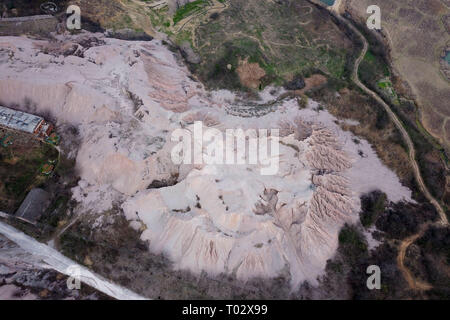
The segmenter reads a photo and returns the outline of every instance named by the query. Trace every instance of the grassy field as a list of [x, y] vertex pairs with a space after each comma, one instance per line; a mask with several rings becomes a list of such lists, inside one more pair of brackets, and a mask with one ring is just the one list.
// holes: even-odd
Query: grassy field
[[179, 7], [173, 14], [166, 5], [147, 10], [154, 29], [167, 34], [173, 42], [179, 45], [188, 42], [201, 59], [201, 63], [190, 65], [192, 71], [210, 88], [247, 89], [241, 82], [242, 77], [239, 67], [245, 61], [249, 64], [257, 64], [265, 71], [265, 75], [258, 80], [260, 89], [269, 84], [281, 85], [298, 75], [305, 75], [317, 70], [331, 78], [342, 80], [346, 76], [345, 69], [349, 58], [353, 53], [352, 43], [344, 33], [333, 23], [328, 14], [304, 0], [282, 2], [250, 0], [246, 1], [232, 0], [198, 0]]
[[0, 210], [5, 212], [12, 213], [17, 209], [29, 190], [45, 182], [46, 178], [41, 172], [42, 166], [51, 161], [57, 160], [59, 152], [49, 145], [36, 140], [27, 134], [19, 133], [4, 129], [0, 129], [0, 141], [7, 137], [13, 143], [6, 147], [0, 144]]
[[183, 19], [189, 15], [200, 10], [207, 4], [207, 0], [197, 0], [186, 4], [178, 9], [175, 14], [173, 18], [173, 23], [176, 24]]
[[258, 63], [265, 71], [266, 75], [261, 81], [261, 87], [273, 83], [278, 85], [292, 79], [295, 75], [307, 73], [314, 69], [320, 70], [330, 77], [339, 79], [343, 77], [348, 52], [352, 51], [348, 40], [342, 32], [338, 30], [329, 17], [316, 8], [305, 1], [288, 2], [281, 4], [275, 2], [250, 0], [245, 2], [233, 0], [229, 0], [227, 9], [219, 14], [204, 21], [196, 28], [193, 45], [202, 58], [202, 63], [193, 68], [203, 81], [212, 87], [224, 87], [237, 90], [241, 85], [236, 74], [236, 70], [240, 61], [247, 59], [249, 63]]

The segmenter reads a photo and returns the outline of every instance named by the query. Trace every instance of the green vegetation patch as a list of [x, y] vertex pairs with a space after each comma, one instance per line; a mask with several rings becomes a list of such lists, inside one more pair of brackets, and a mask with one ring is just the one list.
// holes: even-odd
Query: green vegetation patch
[[384, 89], [385, 89], [392, 86], [390, 82], [388, 81], [379, 81], [377, 84], [379, 88]]
[[151, 23], [154, 28], [171, 36], [173, 35], [171, 31], [169, 29], [171, 25], [170, 18], [168, 15], [168, 8], [166, 7], [158, 10], [150, 10], [148, 13]]
[[339, 234], [339, 249], [342, 254], [347, 257], [349, 261], [356, 261], [361, 257], [366, 255], [368, 251], [367, 244], [363, 234], [358, 230], [356, 226], [352, 225], [348, 225], [346, 224], [341, 230]]
[[400, 102], [393, 86], [392, 83], [388, 77], [377, 82], [377, 88], [379, 89], [380, 93], [384, 95], [387, 99], [391, 100], [393, 104], [398, 105], [400, 104]]
[[205, 0], [197, 0], [186, 4], [178, 9], [175, 14], [173, 18], [173, 22], [175, 26], [179, 21], [180, 21], [191, 14], [200, 10], [209, 2]]
[[6, 146], [0, 146], [0, 211], [14, 212], [18, 207], [30, 189], [38, 186], [46, 180], [46, 177], [41, 174], [42, 167], [49, 163], [49, 161], [53, 162], [58, 159], [58, 151], [48, 144], [39, 141], [30, 135], [14, 132], [7, 130], [0, 130], [0, 139], [6, 135], [10, 136], [10, 143]]
[[383, 89], [393, 85], [389, 85], [390, 81], [384, 79], [390, 77], [390, 72], [388, 64], [382, 55], [376, 54], [369, 50], [366, 54], [360, 65], [359, 72], [359, 76], [362, 81], [366, 83], [373, 83], [379, 85], [379, 88], [383, 88]]
[[363, 226], [367, 228], [373, 225], [377, 218], [385, 211], [387, 203], [387, 195], [381, 192], [377, 191], [362, 197], [361, 201], [362, 205], [362, 210], [360, 214], [360, 220]]
[[322, 13], [308, 2], [303, 0], [288, 4], [253, 0], [243, 1], [231, 0], [227, 2], [228, 8], [208, 20], [202, 22], [195, 30], [195, 41], [194, 48], [202, 59], [201, 65], [192, 66], [192, 71], [198, 74], [201, 80], [210, 88], [217, 88], [238, 89], [240, 86], [236, 71], [239, 59], [257, 63], [266, 71], [266, 75], [261, 82], [261, 89], [269, 84], [281, 85], [299, 74], [304, 76], [312, 70], [318, 71], [330, 78], [341, 80], [346, 76], [347, 63], [354, 54], [354, 48], [346, 35], [335, 26], [329, 16]]
[[426, 231], [425, 233], [416, 243], [420, 248], [422, 255], [421, 262], [426, 272], [426, 280], [434, 287], [427, 293], [430, 299], [450, 299], [450, 274], [447, 272], [450, 268], [450, 230], [447, 228], [433, 226]]
[[225, 43], [219, 55], [220, 58], [215, 61], [214, 66], [211, 71], [205, 70], [200, 70], [203, 72], [209, 72], [203, 75], [211, 83], [218, 83], [217, 87], [225, 87], [235, 89], [242, 89], [237, 73], [235, 71], [239, 64], [239, 61], [247, 59], [249, 63], [258, 63], [260, 67], [264, 69], [266, 73], [263, 83], [272, 82], [277, 79], [275, 68], [273, 64], [269, 63], [267, 57], [259, 50], [257, 42], [251, 39], [243, 38], [239, 38]]

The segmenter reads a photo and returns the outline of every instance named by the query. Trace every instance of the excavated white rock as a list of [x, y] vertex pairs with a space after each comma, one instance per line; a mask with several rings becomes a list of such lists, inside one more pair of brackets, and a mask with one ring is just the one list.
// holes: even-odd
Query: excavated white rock
[[[227, 273], [244, 280], [255, 277], [275, 277], [281, 274], [289, 276], [294, 287], [306, 279], [314, 284], [336, 250], [338, 231], [344, 223], [355, 221], [360, 204], [358, 196], [375, 188], [385, 191], [392, 201], [410, 200], [410, 191], [401, 185], [395, 175], [382, 164], [369, 144], [362, 139], [357, 146], [350, 132], [343, 132], [326, 111], [316, 111], [316, 103], [311, 101], [306, 109], [300, 110], [294, 100], [281, 101], [273, 110], [259, 105], [241, 106], [234, 104], [235, 94], [225, 91], [207, 92], [160, 42], [130, 42], [105, 38], [99, 34], [85, 34], [61, 37], [52, 42], [5, 36], [0, 41], [0, 103], [38, 113], [49, 112], [59, 124], [68, 123], [78, 127], [81, 141], [76, 160], [82, 180], [73, 192], [84, 211], [102, 212], [111, 208], [113, 203], [120, 204], [132, 227], [142, 231], [141, 239], [148, 241], [150, 250], [167, 255], [174, 263], [174, 267], [200, 273], [204, 271], [212, 275]], [[203, 121], [204, 131], [209, 127], [225, 133], [226, 129], [280, 129], [280, 157], [278, 173], [268, 176], [261, 175], [262, 164], [252, 165], [176, 165], [170, 158], [175, 143], [170, 141], [173, 130], [183, 128], [191, 130], [195, 121]], [[155, 181], [175, 182], [158, 189], [148, 188]], [[269, 87], [261, 95], [263, 102], [274, 98]], [[246, 118], [238, 116], [244, 108]]]

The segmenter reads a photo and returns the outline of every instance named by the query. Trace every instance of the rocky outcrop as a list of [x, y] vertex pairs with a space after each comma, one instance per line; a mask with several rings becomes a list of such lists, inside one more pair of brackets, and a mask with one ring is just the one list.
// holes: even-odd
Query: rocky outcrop
[[[7, 37], [0, 39], [0, 99], [3, 104], [36, 112], [51, 111], [60, 129], [64, 123], [77, 127], [80, 146], [75, 154], [81, 180], [73, 192], [74, 199], [80, 202], [79, 211], [100, 213], [119, 205], [132, 225], [148, 243], [150, 250], [167, 255], [173, 262], [175, 268], [213, 275], [230, 274], [244, 280], [256, 277], [275, 277], [283, 273], [295, 287], [304, 280], [314, 283], [337, 248], [337, 235], [342, 224], [357, 219], [360, 192], [367, 192], [367, 182], [396, 197], [408, 197], [409, 191], [401, 186], [394, 174], [382, 165], [369, 145], [361, 139], [356, 146], [350, 132], [343, 132], [336, 124], [336, 119], [324, 111], [318, 111], [312, 100], [300, 111], [295, 100], [283, 100], [275, 105], [267, 102], [277, 100], [269, 88], [261, 94], [261, 101], [244, 106], [235, 102], [239, 100], [234, 93], [223, 91], [208, 92], [201, 84], [193, 80], [185, 66], [158, 41], [145, 42], [111, 39], [99, 34], [82, 33], [74, 36], [57, 37], [53, 42]], [[254, 130], [255, 134], [247, 136], [248, 145], [260, 141], [262, 129], [279, 129], [279, 159], [274, 153], [258, 154], [258, 162], [235, 165], [203, 162], [192, 164], [173, 161], [173, 151], [178, 142], [171, 135], [176, 129], [192, 133], [199, 120], [203, 132], [213, 129], [225, 138], [229, 129]], [[200, 150], [202, 156], [209, 155], [210, 149], [219, 150], [216, 140], [205, 140]], [[277, 170], [270, 175], [260, 174], [270, 160], [278, 159]], [[254, 110], [256, 116], [239, 117], [243, 108]], [[269, 147], [278, 140], [274, 133], [267, 140]], [[362, 147], [367, 157], [361, 158], [357, 153]]]
[[[281, 148], [280, 170], [276, 176], [263, 177], [251, 166], [238, 167], [208, 166], [191, 171], [185, 179], [177, 185], [160, 189], [141, 192], [126, 201], [123, 208], [128, 219], [142, 223], [146, 228], [142, 235], [153, 251], [167, 254], [178, 268], [217, 275], [223, 273], [235, 274], [238, 278], [246, 280], [252, 277], [274, 277], [288, 269], [294, 286], [305, 280], [315, 283], [317, 277], [325, 267], [326, 261], [337, 248], [337, 231], [343, 223], [352, 221], [357, 205], [353, 199], [348, 180], [340, 175], [351, 166], [351, 161], [346, 159], [332, 133], [318, 126], [308, 139], [296, 139], [294, 133], [281, 139], [284, 144]], [[323, 175], [316, 174], [325, 171], [330, 173]], [[294, 150], [305, 151], [300, 154]]]

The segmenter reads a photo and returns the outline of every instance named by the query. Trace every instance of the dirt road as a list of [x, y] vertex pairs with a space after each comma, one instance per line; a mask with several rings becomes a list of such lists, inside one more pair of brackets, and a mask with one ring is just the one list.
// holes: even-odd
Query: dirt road
[[[368, 42], [361, 32], [348, 20], [339, 15], [335, 15], [335, 17], [353, 31], [363, 42], [363, 49], [355, 64], [352, 77], [355, 84], [367, 94], [377, 101], [384, 108], [395, 125], [400, 132], [409, 149], [409, 156], [416, 180], [420, 189], [427, 199], [436, 209], [439, 215], [440, 220], [436, 223], [442, 226], [448, 226], [448, 220], [444, 210], [436, 199], [430, 193], [423, 180], [416, 158], [416, 151], [412, 140], [400, 120], [387, 103], [377, 94], [365, 86], [359, 79], [359, 67], [369, 48]], [[414, 290], [425, 291], [431, 289], [431, 286], [414, 278], [411, 272], [406, 267], [404, 263], [405, 258], [408, 247], [424, 234], [424, 233], [431, 224], [421, 225], [420, 232], [402, 241], [399, 247], [399, 251], [397, 259], [398, 266], [405, 278], [410, 288]]]
[[423, 236], [424, 233], [429, 226], [430, 225], [424, 225], [421, 229], [421, 231], [414, 235], [403, 240], [399, 247], [399, 252], [397, 258], [397, 264], [402, 273], [410, 288], [417, 291], [426, 291], [432, 288], [431, 284], [426, 283], [414, 278], [411, 272], [405, 266], [404, 261], [408, 247], [418, 239]]
[[416, 151], [412, 140], [400, 120], [387, 103], [385, 103], [383, 99], [374, 92], [366, 87], [360, 80], [358, 75], [359, 67], [368, 50], [368, 43], [364, 36], [349, 22], [342, 18], [342, 20], [346, 22], [349, 27], [356, 32], [363, 41], [364, 47], [355, 64], [353, 75], [353, 80], [362, 90], [373, 98], [382, 105], [402, 135], [404, 140], [407, 144], [409, 151], [409, 158], [414, 171], [415, 177], [419, 187], [427, 199], [433, 204], [440, 216], [440, 223], [443, 225], [448, 225], [448, 219], [443, 209], [437, 200], [430, 193], [423, 180], [416, 158]]

